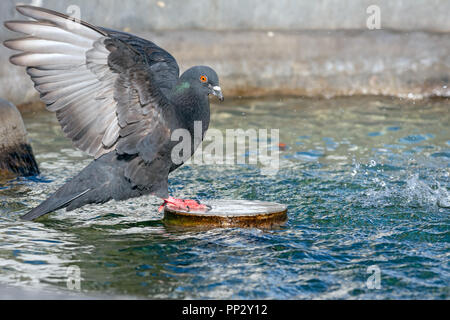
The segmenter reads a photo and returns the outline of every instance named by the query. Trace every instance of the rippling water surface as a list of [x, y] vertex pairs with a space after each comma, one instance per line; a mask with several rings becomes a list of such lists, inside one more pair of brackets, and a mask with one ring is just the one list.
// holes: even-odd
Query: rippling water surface
[[[72, 212], [58, 211], [35, 223], [20, 222], [19, 217], [88, 164], [91, 160], [73, 147], [62, 135], [54, 115], [44, 112], [24, 115], [42, 175], [31, 179], [20, 179], [0, 184], [0, 283], [43, 289], [67, 290], [67, 269], [73, 265], [81, 271], [81, 292], [147, 298], [253, 299], [400, 298], [448, 299], [450, 295], [449, 240], [450, 113], [448, 100], [404, 101], [385, 98], [341, 98], [329, 100], [296, 99], [234, 100], [213, 108], [212, 127], [222, 130], [229, 128], [280, 128], [280, 141], [288, 146], [280, 155], [280, 170], [276, 176], [262, 176], [258, 166], [185, 165], [170, 177], [171, 192], [178, 197], [197, 197], [201, 199], [254, 199], [280, 202], [289, 205], [289, 220], [284, 227], [274, 230], [242, 229], [214, 229], [204, 230], [180, 229], [165, 225], [157, 211], [160, 201], [150, 197], [86, 207]], [[368, 288], [367, 279], [375, 279], [378, 270], [380, 275], [380, 289]]]

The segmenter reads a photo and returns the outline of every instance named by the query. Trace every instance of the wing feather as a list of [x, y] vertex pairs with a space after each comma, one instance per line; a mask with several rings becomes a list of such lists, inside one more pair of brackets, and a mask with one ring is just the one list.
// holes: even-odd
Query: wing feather
[[98, 38], [98, 34], [104, 33], [99, 29], [83, 21], [76, 21], [63, 14], [50, 10], [43, 8], [39, 8], [31, 6], [21, 5], [23, 6], [17, 6], [17, 11], [26, 16], [34, 19], [38, 21], [48, 21], [57, 26], [64, 29], [69, 29], [73, 33], [81, 36], [88, 39], [95, 40]]
[[5, 26], [12, 31], [18, 32], [36, 37], [40, 39], [58, 41], [62, 41], [85, 48], [91, 48], [93, 40], [82, 36], [75, 33], [70, 30], [66, 30], [60, 27], [48, 22], [42, 21], [9, 21], [5, 22]]
[[85, 48], [81, 47], [68, 43], [57, 41], [48, 40], [32, 37], [21, 38], [12, 40], [8, 40], [4, 42], [5, 46], [13, 50], [28, 52], [39, 53], [51, 53], [70, 54], [74, 54], [83, 55], [85, 52]]
[[29, 53], [25, 53], [14, 55], [10, 58], [11, 63], [21, 66], [40, 66], [52, 64], [65, 65], [69, 64], [80, 65], [85, 62], [85, 58], [75, 55], [64, 54], [56, 53]]

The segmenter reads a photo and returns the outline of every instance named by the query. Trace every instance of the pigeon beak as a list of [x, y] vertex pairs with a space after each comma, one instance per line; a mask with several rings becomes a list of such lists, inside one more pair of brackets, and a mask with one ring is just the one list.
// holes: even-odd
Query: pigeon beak
[[217, 86], [213, 86], [215, 87], [212, 87], [212, 94], [215, 95], [222, 103], [224, 100], [224, 98], [221, 87]]

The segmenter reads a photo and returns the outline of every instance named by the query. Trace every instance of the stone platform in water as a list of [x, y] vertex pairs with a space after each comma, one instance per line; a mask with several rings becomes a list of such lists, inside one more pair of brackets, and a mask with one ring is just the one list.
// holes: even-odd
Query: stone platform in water
[[211, 207], [211, 210], [206, 212], [198, 211], [186, 211], [178, 210], [169, 204], [165, 206], [164, 213], [164, 218], [167, 223], [183, 226], [200, 226], [223, 227], [247, 227], [251, 228], [256, 227], [265, 228], [269, 228], [282, 225], [287, 221], [287, 207], [281, 204], [259, 201], [237, 200], [214, 200], [216, 201], [202, 202], [202, 203]]

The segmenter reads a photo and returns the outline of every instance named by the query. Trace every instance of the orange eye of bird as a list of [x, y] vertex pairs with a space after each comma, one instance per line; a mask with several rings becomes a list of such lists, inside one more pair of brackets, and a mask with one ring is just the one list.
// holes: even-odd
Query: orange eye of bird
[[209, 80], [208, 79], [206, 76], [202, 76], [201, 75], [200, 80], [202, 83], [205, 83]]

